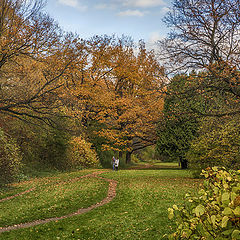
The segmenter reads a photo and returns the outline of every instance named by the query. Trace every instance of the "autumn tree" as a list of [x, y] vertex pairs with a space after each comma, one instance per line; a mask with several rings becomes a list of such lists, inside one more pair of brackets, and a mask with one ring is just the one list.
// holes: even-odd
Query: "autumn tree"
[[35, 0], [3, 0], [0, 4], [0, 74], [1, 78], [0, 89], [0, 114], [7, 114], [25, 120], [31, 118], [42, 120], [49, 124], [51, 121], [50, 115], [57, 111], [62, 105], [62, 94], [60, 90], [66, 85], [66, 82], [69, 78], [69, 71], [73, 65], [73, 63], [77, 58], [77, 49], [73, 47], [77, 38], [72, 34], [65, 34], [54, 21], [47, 15], [41, 12], [44, 5], [43, 1]]
[[81, 104], [81, 114], [83, 123], [88, 126], [94, 122], [99, 124], [99, 128], [95, 129], [95, 133], [105, 139], [102, 148], [106, 150], [112, 149], [120, 152], [127, 151], [127, 162], [129, 162], [131, 154], [134, 151], [155, 143], [156, 139], [155, 126], [160, 117], [163, 104], [161, 89], [163, 85], [163, 69], [156, 60], [153, 52], [147, 52], [143, 43], [141, 43], [137, 53], [133, 43], [129, 38], [123, 37], [119, 39], [113, 36], [95, 36], [87, 42], [87, 49], [89, 62], [83, 71], [78, 73], [78, 84], [73, 88], [72, 92], [79, 100], [78, 104]]
[[[73, 70], [76, 66], [76, 62], [80, 65], [84, 41], [79, 39], [75, 34], [63, 32], [56, 22], [43, 12], [44, 2], [39, 0], [4, 0], [0, 2], [0, 118], [0, 127], [16, 141], [22, 153], [25, 162], [32, 163], [40, 162], [41, 166], [46, 165], [53, 167], [66, 168], [66, 158], [63, 158], [68, 142], [65, 131], [70, 125], [68, 120], [64, 127], [60, 126], [66, 116], [71, 116], [68, 110], [71, 106], [71, 100], [64, 89], [73, 79]], [[32, 127], [36, 125], [42, 125], [39, 127]], [[6, 157], [4, 161], [9, 161]]]

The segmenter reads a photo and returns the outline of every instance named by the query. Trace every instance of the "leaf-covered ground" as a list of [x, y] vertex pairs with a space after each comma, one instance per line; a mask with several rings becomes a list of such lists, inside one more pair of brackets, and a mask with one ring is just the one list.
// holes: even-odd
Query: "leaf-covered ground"
[[[163, 235], [171, 231], [172, 222], [167, 219], [167, 208], [174, 204], [182, 202], [183, 197], [187, 191], [194, 191], [199, 183], [199, 181], [191, 178], [191, 174], [187, 171], [164, 169], [162, 170], [123, 170], [116, 172], [110, 172], [102, 174], [103, 177], [114, 179], [118, 181], [117, 194], [113, 201], [103, 206], [81, 215], [62, 220], [24, 229], [16, 230], [0, 234], [0, 239], [19, 239], [23, 240], [40, 239], [97, 239], [101, 240], [124, 239], [162, 239]], [[5, 202], [0, 203], [0, 227], [38, 219], [43, 219], [52, 216], [60, 216], [80, 208], [89, 206], [101, 200], [106, 196], [108, 188], [108, 183], [99, 179], [93, 178], [84, 178], [78, 181], [71, 181], [75, 178], [90, 173], [85, 171], [80, 171], [74, 173], [57, 175], [50, 178], [42, 178], [33, 180], [31, 183], [27, 182], [14, 186], [21, 188], [21, 191], [29, 187], [35, 186], [36, 190]], [[13, 192], [13, 188], [9, 191]]]

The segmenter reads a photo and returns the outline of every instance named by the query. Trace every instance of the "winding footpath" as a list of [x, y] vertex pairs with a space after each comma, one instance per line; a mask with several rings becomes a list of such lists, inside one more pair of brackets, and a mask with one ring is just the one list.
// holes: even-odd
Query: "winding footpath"
[[[87, 208], [82, 208], [77, 210], [76, 212], [68, 214], [64, 216], [59, 217], [55, 217], [42, 220], [38, 220], [31, 222], [23, 223], [11, 226], [5, 227], [0, 227], [0, 233], [18, 229], [32, 227], [37, 225], [44, 224], [49, 222], [56, 221], [68, 218], [74, 216], [82, 214], [90, 211], [96, 208], [104, 205], [108, 203], [113, 200], [116, 195], [116, 193], [117, 181], [113, 180], [114, 179], [109, 179], [98, 176], [98, 175], [103, 173], [107, 171], [98, 171], [100, 172], [96, 172], [89, 174], [83, 176], [76, 179], [80, 179], [88, 177], [93, 177], [109, 182], [109, 187], [107, 196], [100, 202], [90, 206]], [[6, 201], [24, 194], [33, 190], [35, 189], [30, 189], [26, 191], [7, 198], [0, 200], [0, 202]]]
[[25, 191], [14, 195], [12, 196], [10, 196], [0, 200], [0, 202], [3, 202], [17, 197], [23, 195], [32, 191], [36, 189], [35, 188], [31, 188], [31, 189]]

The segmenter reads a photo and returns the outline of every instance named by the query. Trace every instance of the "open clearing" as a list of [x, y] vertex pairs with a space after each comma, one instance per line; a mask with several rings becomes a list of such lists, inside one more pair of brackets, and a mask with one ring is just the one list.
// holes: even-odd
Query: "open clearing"
[[[109, 171], [105, 171], [93, 169], [55, 175], [50, 177], [38, 178], [12, 185], [9, 189], [0, 192], [0, 200], [16, 194], [23, 193], [0, 203], [0, 227], [5, 227], [23, 223], [69, 215], [67, 218], [31, 227], [4, 232], [0, 234], [0, 240], [11, 239], [17, 240], [46, 239], [104, 239], [108, 240], [117, 239], [161, 239], [164, 234], [171, 232], [171, 228], [174, 227], [167, 217], [167, 208], [175, 204], [182, 203], [185, 193], [191, 191], [195, 191], [199, 183], [199, 180], [193, 179], [189, 171], [165, 168], [154, 170], [149, 169], [139, 170], [122, 170], [117, 172]], [[94, 173], [99, 171], [102, 173], [97, 176], [117, 181], [116, 197], [98, 207], [79, 215], [70, 216], [70, 214], [75, 212], [84, 207], [84, 209], [97, 204], [107, 197], [110, 183], [102, 178], [92, 177], [81, 177], [83, 176]], [[30, 189], [31, 191], [25, 192]]]

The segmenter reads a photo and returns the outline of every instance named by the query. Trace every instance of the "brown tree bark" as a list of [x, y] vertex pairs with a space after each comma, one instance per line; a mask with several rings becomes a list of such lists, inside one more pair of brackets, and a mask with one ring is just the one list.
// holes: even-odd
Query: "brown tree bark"
[[132, 152], [127, 151], [126, 154], [126, 164], [129, 164], [131, 161], [131, 156]]

